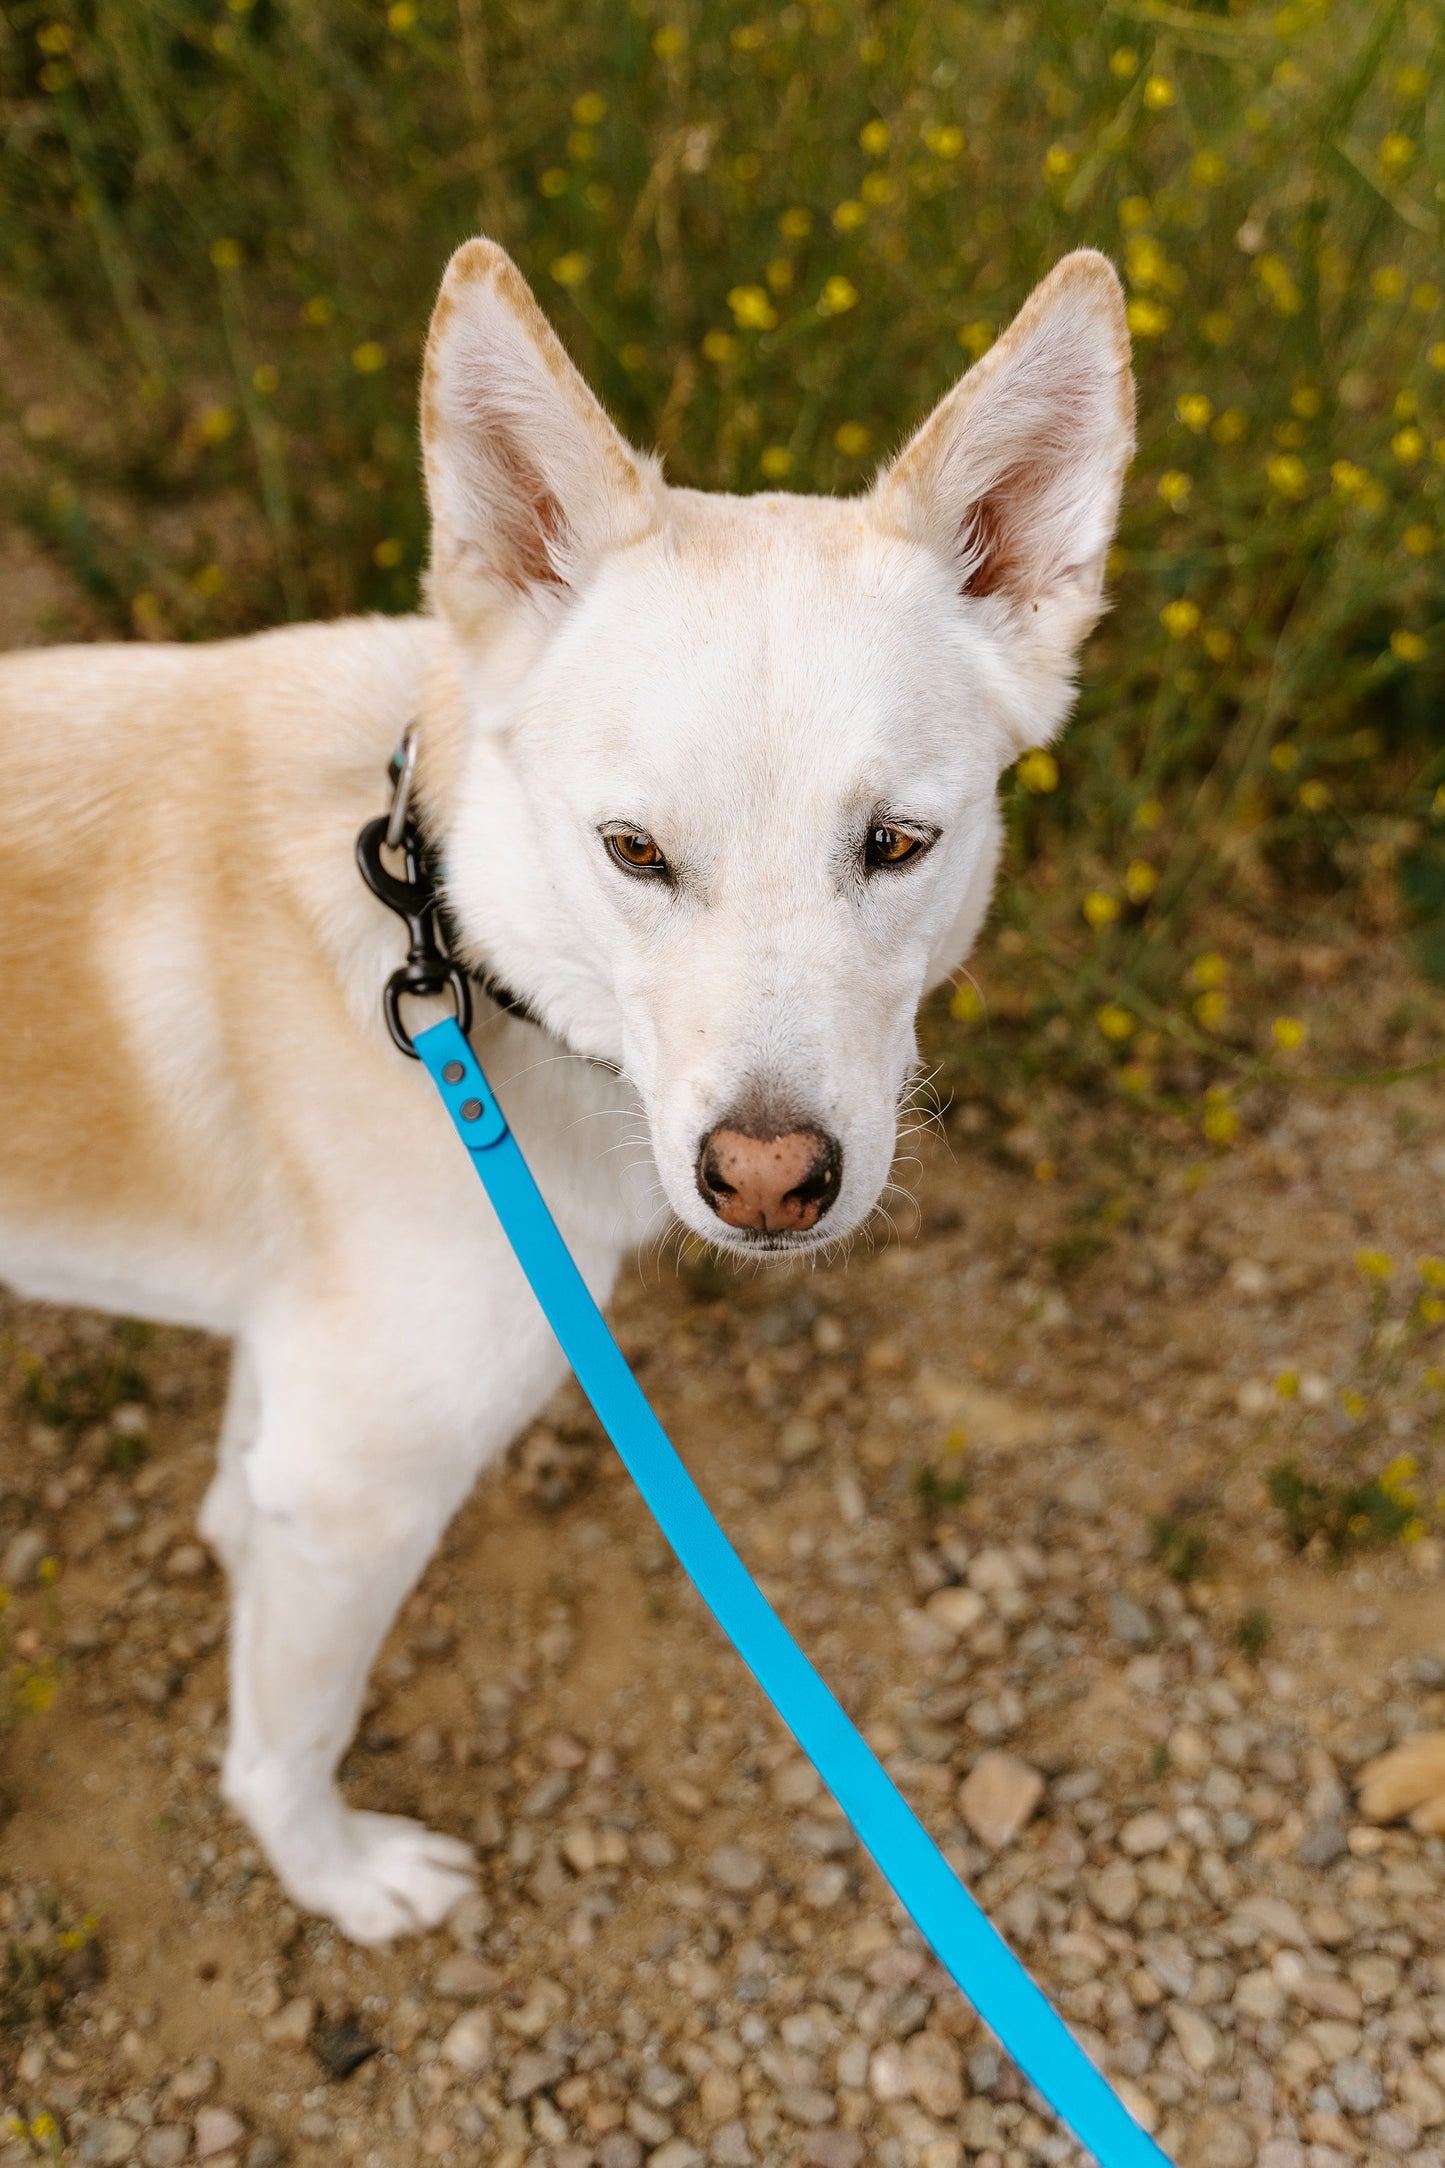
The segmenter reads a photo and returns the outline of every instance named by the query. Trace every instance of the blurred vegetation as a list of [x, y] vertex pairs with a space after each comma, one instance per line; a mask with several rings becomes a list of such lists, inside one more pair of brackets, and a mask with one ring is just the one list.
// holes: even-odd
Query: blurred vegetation
[[[1012, 863], [980, 993], [965, 982], [934, 1031], [949, 1076], [984, 1094], [1049, 1073], [1177, 1115], [1222, 1150], [1238, 1128], [1237, 1081], [1302, 1066], [1303, 1021], [1250, 1009], [1228, 928], [1331, 941], [1358, 925], [1414, 928], [1421, 967], [1445, 979], [1445, 671], [1440, 490], [1445, 487], [1444, 16], [1432, 0], [1055, 4], [733, 4], [733, 0], [391, 0], [10, 0], [0, 30], [7, 433], [0, 506], [66, 556], [113, 632], [194, 638], [315, 612], [414, 606], [426, 543], [412, 408], [429, 305], [448, 250], [481, 228], [514, 251], [588, 376], [635, 439], [662, 444], [674, 480], [714, 487], [856, 488], [1067, 248], [1099, 245], [1126, 275], [1140, 386], [1141, 441], [1112, 570], [1116, 608], [1087, 654], [1080, 717], [1061, 751], [1027, 755], [1011, 779]], [[1438, 1048], [1439, 1002], [1429, 997], [1399, 1022], [1399, 1060]]]

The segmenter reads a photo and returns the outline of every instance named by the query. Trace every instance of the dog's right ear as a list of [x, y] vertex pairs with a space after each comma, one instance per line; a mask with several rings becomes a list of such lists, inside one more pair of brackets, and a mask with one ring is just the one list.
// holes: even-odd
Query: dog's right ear
[[447, 267], [431, 322], [424, 365], [420, 423], [432, 520], [431, 588], [438, 605], [461, 634], [484, 637], [500, 613], [520, 601], [543, 605], [568, 598], [603, 554], [644, 534], [656, 519], [661, 486], [656, 463], [635, 453], [620, 436], [570, 360], [514, 263], [497, 244], [478, 238], [459, 247]]

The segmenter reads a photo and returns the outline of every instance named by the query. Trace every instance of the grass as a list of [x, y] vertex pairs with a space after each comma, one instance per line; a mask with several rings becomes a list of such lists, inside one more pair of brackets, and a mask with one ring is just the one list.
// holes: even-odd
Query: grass
[[[1247, 984], [1249, 933], [1337, 938], [1358, 912], [1415, 930], [1420, 968], [1445, 978], [1445, 638], [1440, 489], [1445, 486], [1444, 17], [1408, 0], [975, 8], [934, 0], [874, 9], [844, 0], [761, 8], [722, 0], [518, 0], [505, 11], [482, 0], [134, 0], [125, 7], [14, 0], [0, 27], [0, 103], [7, 149], [0, 254], [11, 295], [0, 507], [70, 565], [103, 628], [144, 637], [214, 635], [309, 613], [414, 606], [426, 547], [412, 408], [430, 298], [450, 247], [482, 227], [517, 254], [581, 365], [634, 437], [662, 445], [675, 480], [708, 486], [855, 489], [1068, 247], [1100, 245], [1126, 274], [1140, 385], [1141, 439], [1112, 570], [1116, 609], [1087, 653], [1079, 719], [1059, 753], [1028, 755], [1010, 779], [1011, 859], [982, 999], [966, 981], [931, 1027], [949, 1075], [983, 1092], [1054, 1075], [1187, 1122], [1217, 1150], [1233, 1140], [1241, 1085], [1309, 1067], [1303, 1019], [1262, 1010]], [[1386, 1066], [1439, 1051], [1441, 1002], [1427, 991]]]

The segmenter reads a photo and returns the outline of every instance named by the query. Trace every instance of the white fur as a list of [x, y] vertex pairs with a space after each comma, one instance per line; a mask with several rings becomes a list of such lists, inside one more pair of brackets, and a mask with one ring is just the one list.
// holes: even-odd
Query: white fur
[[[39, 1211], [0, 1160], [0, 1259], [19, 1288], [197, 1322], [237, 1337], [233, 1389], [202, 1527], [234, 1581], [233, 1728], [224, 1781], [293, 1896], [367, 1942], [436, 1921], [467, 1884], [466, 1848], [408, 1824], [345, 1809], [333, 1782], [381, 1636], [476, 1473], [536, 1412], [561, 1376], [557, 1350], [425, 1079], [384, 1040], [378, 1001], [400, 939], [350, 862], [354, 830], [382, 805], [381, 768], [403, 724], [420, 714], [424, 796], [440, 826], [450, 902], [469, 952], [527, 998], [554, 1036], [484, 1009], [475, 1042], [591, 1286], [604, 1299], [625, 1251], [668, 1214], [734, 1252], [755, 1239], [719, 1223], [696, 1186], [698, 1143], [742, 1098], [763, 1093], [840, 1140], [842, 1189], [818, 1227], [775, 1244], [807, 1251], [860, 1226], [887, 1182], [921, 994], [963, 962], [986, 908], [1000, 845], [998, 771], [1063, 717], [1078, 641], [1092, 621], [1131, 434], [1118, 284], [1098, 257], [1070, 258], [865, 497], [855, 502], [674, 493], [611, 429], [500, 251], [473, 242], [448, 271], [429, 349], [424, 406], [436, 619], [307, 628], [160, 661], [102, 649], [14, 659], [0, 673], [0, 729], [57, 746], [35, 800], [75, 853], [148, 850], [148, 875], [123, 903], [108, 889], [89, 930], [118, 1034], [177, 1174], [140, 1204], [122, 1188]], [[882, 816], [938, 831], [928, 855], [899, 873], [863, 873], [862, 836]], [[648, 884], [619, 871], [598, 835], [609, 821], [648, 830], [676, 877]], [[217, 916], [227, 855], [244, 854], [251, 880]], [[210, 718], [230, 716], [211, 780]]]

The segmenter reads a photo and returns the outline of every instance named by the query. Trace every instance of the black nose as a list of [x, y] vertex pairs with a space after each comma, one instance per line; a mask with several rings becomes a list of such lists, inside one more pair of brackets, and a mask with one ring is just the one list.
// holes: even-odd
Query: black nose
[[731, 1227], [769, 1233], [810, 1230], [833, 1205], [841, 1184], [842, 1148], [835, 1138], [816, 1128], [799, 1128], [777, 1136], [761, 1137], [723, 1123], [702, 1140], [696, 1164], [699, 1191], [720, 1219]]

